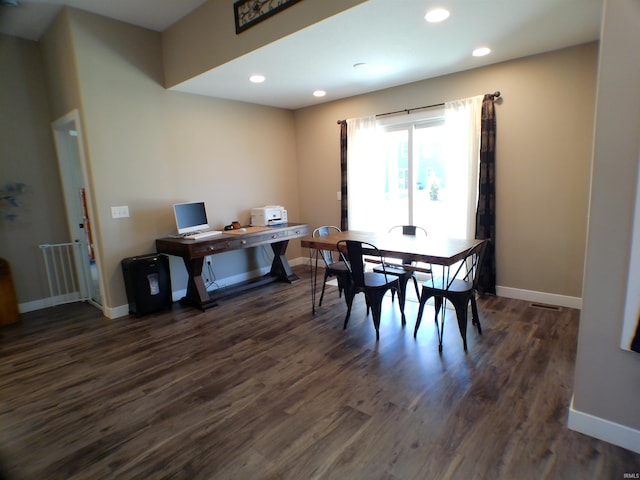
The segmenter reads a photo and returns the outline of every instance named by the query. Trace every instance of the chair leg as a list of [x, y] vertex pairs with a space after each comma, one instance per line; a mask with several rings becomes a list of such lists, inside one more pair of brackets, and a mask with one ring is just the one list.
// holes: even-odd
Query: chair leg
[[318, 306], [321, 306], [322, 304], [323, 299], [325, 291], [326, 283], [329, 275], [328, 274], [326, 268], [325, 270], [324, 277], [321, 294]]
[[347, 301], [348, 307], [347, 312], [345, 316], [343, 327], [343, 329], [346, 329], [347, 327], [350, 316], [351, 310], [351, 306], [352, 306], [350, 301]]
[[[444, 301], [443, 297], [436, 296], [434, 298], [435, 310], [435, 314], [434, 318], [438, 335], [439, 344], [438, 347], [440, 353], [443, 349], [443, 339], [445, 320], [446, 312], [446, 308], [442, 309]], [[438, 320], [438, 316], [441, 309], [442, 311], [442, 318], [440, 322]]]
[[343, 329], [346, 329], [350, 316], [353, 301], [356, 293], [354, 290], [352, 285], [344, 285], [345, 300], [347, 304], [347, 311], [344, 322]]
[[477, 328], [479, 334], [482, 335], [482, 330], [479, 317], [478, 312], [475, 296], [476, 295], [472, 294], [471, 299], [472, 315], [473, 323]]
[[414, 274], [413, 276], [411, 277], [413, 281], [416, 293], [416, 298], [420, 299], [420, 293], [417, 279]]
[[374, 307], [372, 307], [372, 314], [374, 326], [376, 334], [376, 341], [379, 341], [379, 329], [380, 325], [381, 309], [377, 309]]
[[416, 338], [418, 329], [420, 325], [425, 305], [431, 296], [427, 294], [426, 290], [423, 290], [422, 295], [418, 298], [420, 298], [420, 302], [414, 330], [414, 338]]
[[[404, 312], [405, 303], [406, 297], [406, 287], [410, 276], [401, 276], [403, 277], [398, 277], [397, 282], [398, 284], [397, 289], [398, 293], [398, 297], [402, 318], [402, 325], [405, 326], [406, 324], [406, 318]], [[391, 289], [393, 295], [395, 288]]]
[[380, 340], [379, 339], [379, 330], [381, 318], [381, 306], [385, 292], [385, 291], [377, 291], [373, 292], [369, 292], [368, 297], [368, 303], [370, 303], [372, 315], [374, 326], [376, 333], [376, 341]]
[[323, 282], [323, 284], [321, 294], [319, 301], [318, 306], [321, 306], [322, 304], [323, 298], [324, 296], [326, 283]]
[[[404, 291], [404, 298], [406, 298], [406, 284], [408, 283], [409, 277], [410, 276], [404, 276], [404, 275], [398, 277], [399, 287], [398, 292], [402, 291], [403, 293]], [[417, 281], [413, 275], [412, 277], [416, 285], [416, 290], [418, 298], [419, 298], [419, 294], [417, 285]], [[392, 302], [394, 302], [395, 297], [395, 293], [396, 293], [394, 289], [391, 290]], [[400, 294], [399, 292], [398, 297], [400, 300]]]
[[[404, 290], [401, 285], [398, 289], [398, 297], [401, 314], [401, 319], [403, 328], [406, 324], [406, 318], [404, 310], [405, 310], [406, 290], [406, 281], [404, 284]], [[402, 280], [399, 280], [399, 283], [402, 284]], [[392, 287], [392, 293], [394, 289]]]
[[468, 299], [464, 302], [458, 300], [453, 302], [455, 307], [458, 324], [460, 332], [463, 342], [464, 351], [467, 352], [467, 341], [466, 337], [467, 329], [467, 314], [468, 300]]

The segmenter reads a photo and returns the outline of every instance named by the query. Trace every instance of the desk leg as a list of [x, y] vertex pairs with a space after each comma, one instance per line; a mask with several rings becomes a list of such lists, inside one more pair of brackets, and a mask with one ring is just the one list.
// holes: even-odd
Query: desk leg
[[275, 277], [287, 282], [292, 283], [299, 280], [299, 278], [291, 269], [288, 263], [288, 261], [285, 255], [286, 249], [288, 245], [288, 240], [283, 241], [270, 244], [274, 253], [274, 257], [271, 268], [270, 274]]
[[217, 306], [216, 302], [211, 299], [205, 285], [202, 273], [204, 262], [204, 258], [197, 258], [190, 260], [183, 258], [188, 273], [187, 294], [180, 302], [199, 307], [203, 312], [206, 308]]
[[[311, 275], [311, 287], [312, 309], [312, 315], [315, 315], [315, 303], [317, 288], [317, 280], [318, 258], [319, 254], [317, 249], [309, 248], [309, 265], [312, 270]], [[315, 265], [313, 259], [315, 251]]]

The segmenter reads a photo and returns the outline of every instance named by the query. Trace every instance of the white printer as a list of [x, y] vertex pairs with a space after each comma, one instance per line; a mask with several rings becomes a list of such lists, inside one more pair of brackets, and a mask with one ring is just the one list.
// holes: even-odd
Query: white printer
[[287, 210], [282, 206], [272, 205], [261, 207], [251, 209], [251, 226], [267, 226], [284, 224], [288, 223]]

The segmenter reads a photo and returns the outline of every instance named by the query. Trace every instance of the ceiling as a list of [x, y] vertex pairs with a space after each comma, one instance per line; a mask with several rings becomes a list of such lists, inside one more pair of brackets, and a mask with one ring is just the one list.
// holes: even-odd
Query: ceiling
[[18, 0], [19, 7], [0, 7], [0, 33], [38, 41], [64, 6], [68, 6], [87, 11], [157, 31], [163, 31], [208, 0]]
[[[290, 109], [294, 109], [434, 77], [592, 41], [599, 38], [603, 0], [369, 0], [364, 3], [178, 85], [175, 90]], [[67, 5], [161, 32], [207, 0], [20, 0], [20, 7], [0, 7], [0, 32], [37, 41], [63, 6]], [[424, 19], [425, 12], [433, 6], [444, 6], [452, 12], [450, 18], [439, 24], [428, 24]], [[473, 57], [470, 51], [481, 46], [491, 47], [492, 53], [484, 57]], [[255, 73], [266, 75], [266, 81], [261, 84], [249, 83], [248, 76]], [[313, 98], [312, 91], [323, 89], [328, 93], [324, 98]], [[356, 69], [353, 64], [367, 62], [368, 68]]]

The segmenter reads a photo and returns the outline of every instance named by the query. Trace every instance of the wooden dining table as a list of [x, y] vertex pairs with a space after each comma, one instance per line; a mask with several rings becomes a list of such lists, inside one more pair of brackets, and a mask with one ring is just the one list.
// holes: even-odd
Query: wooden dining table
[[341, 240], [354, 240], [369, 243], [377, 247], [383, 257], [398, 259], [403, 261], [416, 262], [442, 266], [446, 274], [451, 266], [464, 259], [469, 250], [483, 240], [451, 238], [434, 235], [424, 236], [402, 235], [391, 233], [385, 233], [347, 230], [321, 237], [306, 236], [301, 238], [301, 246], [309, 249], [310, 262], [313, 272], [311, 276], [312, 288], [312, 311], [315, 315], [315, 306], [317, 279], [317, 272], [319, 261], [319, 251], [324, 250], [337, 251], [337, 242]]

